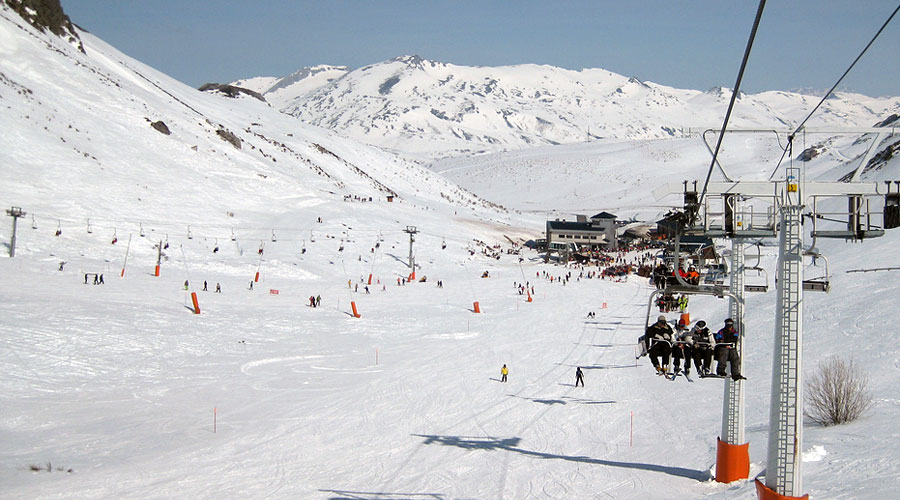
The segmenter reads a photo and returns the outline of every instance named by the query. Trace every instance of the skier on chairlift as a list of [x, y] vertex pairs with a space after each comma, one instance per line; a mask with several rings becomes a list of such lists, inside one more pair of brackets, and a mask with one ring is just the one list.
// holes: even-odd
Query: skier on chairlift
[[685, 376], [690, 376], [690, 367], [692, 359], [692, 345], [693, 343], [691, 331], [687, 326], [683, 319], [680, 318], [676, 326], [675, 338], [675, 342], [672, 348], [673, 368], [676, 375], [682, 371], [681, 363], [684, 359], [684, 372]]
[[[656, 323], [652, 324], [647, 329], [644, 338], [645, 345], [653, 365], [658, 375], [665, 375], [668, 367], [671, 350], [671, 344], [673, 337], [673, 329], [667, 324], [665, 315], [659, 315]], [[662, 357], [662, 363], [659, 362]]]
[[692, 355], [695, 367], [701, 378], [709, 375], [715, 341], [714, 337], [704, 321], [700, 319], [691, 330], [692, 346]]
[[738, 354], [737, 345], [739, 335], [734, 326], [734, 320], [730, 318], [725, 320], [725, 326], [717, 332], [715, 336], [716, 340], [715, 355], [717, 362], [716, 375], [720, 377], [726, 377], [726, 364], [730, 362], [731, 368], [731, 376], [734, 381], [745, 379], [741, 374], [741, 360]]

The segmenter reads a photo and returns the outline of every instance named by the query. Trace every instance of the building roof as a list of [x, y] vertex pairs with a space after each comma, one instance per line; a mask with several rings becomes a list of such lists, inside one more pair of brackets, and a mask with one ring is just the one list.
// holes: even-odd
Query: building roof
[[547, 221], [547, 228], [553, 230], [579, 231], [584, 232], [603, 232], [603, 229], [593, 225], [588, 222], [551, 221]]
[[604, 211], [603, 211], [591, 217], [591, 219], [615, 219], [618, 217], [617, 216], [608, 212]]

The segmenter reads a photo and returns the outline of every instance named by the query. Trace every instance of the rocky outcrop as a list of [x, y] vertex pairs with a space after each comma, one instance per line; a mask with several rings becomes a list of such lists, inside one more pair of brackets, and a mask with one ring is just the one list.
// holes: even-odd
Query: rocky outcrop
[[70, 43], [78, 47], [81, 52], [85, 52], [81, 40], [69, 18], [64, 12], [59, 0], [2, 0], [14, 11], [33, 26], [42, 32], [48, 30], [58, 36], [66, 39]]
[[253, 97], [263, 102], [267, 102], [265, 98], [260, 93], [244, 88], [226, 84], [212, 83], [206, 83], [197, 90], [205, 92], [216, 92], [231, 98], [236, 98], [243, 94]]
[[221, 128], [216, 131], [217, 135], [223, 140], [233, 145], [236, 149], [241, 150], [242, 148], [242, 143], [241, 139], [231, 132]]
[[160, 120], [161, 121], [156, 121], [151, 123], [151, 127], [161, 133], [165, 135], [170, 135], [171, 133], [167, 126], [164, 122]]

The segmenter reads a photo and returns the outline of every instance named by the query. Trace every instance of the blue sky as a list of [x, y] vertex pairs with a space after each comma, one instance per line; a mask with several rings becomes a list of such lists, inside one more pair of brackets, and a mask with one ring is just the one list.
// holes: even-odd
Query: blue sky
[[[234, 0], [170, 1], [63, 0], [63, 8], [73, 21], [129, 55], [195, 87], [207, 82], [226, 82], [253, 76], [285, 76], [302, 67], [320, 64], [344, 65], [354, 68], [408, 54], [453, 64], [490, 66], [535, 63], [574, 69], [599, 68], [675, 87], [703, 90], [716, 86], [733, 86], [757, 6], [757, 1], [672, 1], [642, 0], [628, 2], [544, 0], [476, 1], [459, 0], [377, 1], [324, 0], [320, 1], [261, 0], [256, 2]], [[791, 0], [768, 2], [741, 89], [749, 93], [768, 90], [829, 89], [896, 7], [896, 0]], [[840, 87], [873, 96], [900, 96], [900, 13]]]

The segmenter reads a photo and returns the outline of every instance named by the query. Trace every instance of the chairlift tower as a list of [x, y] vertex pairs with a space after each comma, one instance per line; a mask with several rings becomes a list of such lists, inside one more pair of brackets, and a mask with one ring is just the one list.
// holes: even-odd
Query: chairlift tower
[[13, 217], [13, 228], [11, 238], [9, 253], [10, 258], [13, 258], [15, 255], [16, 239], [17, 225], [18, 218], [25, 216], [27, 214], [20, 207], [12, 206], [11, 208], [6, 210], [6, 212], [9, 216]]
[[408, 233], [410, 238], [409, 243], [409, 266], [411, 273], [415, 273], [415, 263], [413, 249], [413, 244], [415, 240], [415, 236], [418, 232], [415, 226], [407, 226], [404, 232]]
[[[740, 330], [738, 348], [741, 355], [743, 339], [743, 254], [740, 242], [743, 238], [779, 237], [779, 253], [777, 269], [777, 300], [766, 474], [765, 483], [756, 480], [758, 496], [761, 500], [792, 498], [802, 498], [801, 463], [803, 425], [802, 336], [803, 328], [802, 301], [804, 289], [827, 291], [827, 287], [804, 283], [802, 257], [813, 251], [803, 249], [802, 221], [804, 216], [811, 216], [813, 222], [810, 234], [811, 238], [841, 238], [854, 241], [884, 235], [884, 229], [900, 225], [887, 222], [891, 204], [890, 182], [882, 190], [877, 183], [851, 182], [803, 182], [799, 168], [787, 168], [785, 179], [774, 181], [747, 181], [708, 183], [704, 200], [698, 203], [695, 183], [693, 192], [685, 185], [685, 209], [697, 223], [685, 229], [685, 233], [730, 238], [733, 244], [730, 312]], [[744, 438], [742, 381], [727, 380], [725, 388], [722, 429], [717, 456], [717, 480], [721, 481], [722, 459], [727, 459], [726, 469], [747, 466], [741, 477], [724, 477], [730, 481], [749, 477], [749, 459]], [[826, 214], [817, 209], [819, 199], [842, 197], [848, 200], [847, 211]], [[886, 207], [878, 227], [878, 213], [871, 208], [872, 199], [883, 199]], [[845, 223], [839, 230], [820, 229], [818, 220]], [[769, 206], [763, 211], [754, 211], [753, 200]], [[742, 445], [743, 451], [730, 453], [728, 447]]]

